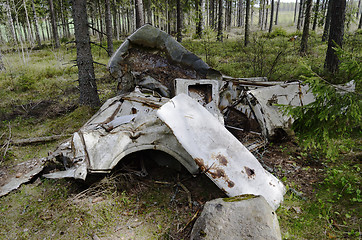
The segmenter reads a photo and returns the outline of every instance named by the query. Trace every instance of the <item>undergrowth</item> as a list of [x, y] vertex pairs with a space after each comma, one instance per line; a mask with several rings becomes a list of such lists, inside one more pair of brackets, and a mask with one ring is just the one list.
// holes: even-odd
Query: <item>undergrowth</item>
[[[75, 197], [84, 187], [74, 182], [66, 180], [42, 180], [34, 184], [21, 187], [20, 190], [0, 199], [0, 214], [7, 217], [0, 218], [0, 238], [15, 239], [27, 239], [41, 236], [53, 239], [86, 239], [94, 235], [106, 236], [110, 232], [131, 233], [117, 224], [122, 221], [129, 223], [130, 229], [140, 223], [145, 224], [144, 218], [148, 219], [145, 229], [147, 238], [167, 238], [170, 228], [170, 222], [181, 215], [177, 212], [171, 212], [165, 199], [171, 192], [165, 192], [159, 187], [153, 187], [151, 192], [137, 192], [144, 199], [140, 200], [137, 196], [112, 187], [112, 184], [105, 184], [108, 190], [100, 194], [96, 202], [94, 195], [87, 195], [79, 201]], [[0, 137], [1, 147], [8, 137], [17, 138], [27, 138], [59, 134], [70, 134], [79, 129], [95, 111], [85, 107], [78, 107], [77, 70], [73, 65], [76, 56], [74, 45], [63, 46], [58, 50], [46, 47], [41, 50], [30, 50], [24, 55], [25, 61], [20, 52], [5, 52], [2, 57], [7, 70], [0, 72]], [[312, 155], [316, 156], [314, 160], [325, 167], [315, 174], [322, 174], [322, 182], [314, 184], [314, 194], [304, 201], [290, 191], [286, 196], [284, 204], [277, 211], [284, 239], [360, 239], [361, 206], [360, 169], [360, 129], [357, 133], [353, 127], [349, 140], [353, 146], [352, 150], [339, 149], [340, 156], [332, 160], [314, 149], [303, 150], [301, 157]], [[230, 38], [221, 43], [216, 41], [214, 32], [209, 29], [201, 40], [184, 40], [183, 45], [207, 62], [212, 67], [232, 77], [267, 77], [272, 81], [303, 80], [302, 76], [311, 77], [314, 73], [324, 77], [323, 64], [327, 45], [321, 42], [319, 34], [311, 34], [309, 53], [305, 56], [299, 56], [299, 40], [292, 42], [287, 41], [293, 36], [301, 36], [298, 32], [288, 32], [276, 27], [271, 34], [253, 33], [250, 45], [244, 48], [241, 32], [236, 39]], [[0, 166], [10, 166], [29, 159], [45, 156], [59, 144], [61, 140], [53, 143], [33, 145], [24, 147], [11, 145], [1, 162]], [[357, 79], [361, 48], [361, 31], [346, 36], [345, 53], [345, 60], [342, 64], [343, 74], [340, 79]], [[102, 102], [115, 95], [116, 84], [103, 65], [95, 65], [98, 89]], [[92, 46], [94, 60], [105, 65], [109, 59], [102, 48]], [[41, 110], [60, 108], [56, 113], [48, 112], [44, 114], [31, 112], [39, 103], [50, 100], [54, 101]], [[332, 126], [344, 125], [332, 119], [325, 124]], [[283, 181], [288, 187], [299, 188], [290, 182]], [[141, 213], [137, 218], [133, 209], [139, 209]], [[193, 216], [183, 216], [182, 224]], [[331, 144], [342, 146], [341, 141], [336, 141]], [[359, 120], [351, 115], [350, 122]], [[115, 43], [116, 48], [122, 41]], [[342, 127], [349, 127], [348, 123]], [[3, 148], [0, 152], [4, 156]], [[305, 160], [306, 165], [310, 164]]]

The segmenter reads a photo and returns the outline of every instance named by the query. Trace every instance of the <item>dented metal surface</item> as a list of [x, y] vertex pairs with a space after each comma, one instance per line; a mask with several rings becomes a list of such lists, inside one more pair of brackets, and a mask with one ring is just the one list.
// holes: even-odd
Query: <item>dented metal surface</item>
[[192, 157], [201, 170], [221, 189], [229, 196], [235, 196], [248, 193], [249, 194], [262, 195], [275, 210], [282, 201], [285, 191], [285, 187], [278, 179], [264, 169], [253, 155], [229, 132], [225, 128], [212, 114], [190, 97], [184, 94], [180, 94], [172, 99], [158, 110], [157, 114], [170, 128], [182, 146]]
[[170, 155], [180, 162], [190, 173], [195, 174], [198, 172], [198, 167], [193, 161], [189, 154], [184, 150], [170, 130], [156, 115], [157, 108], [165, 103], [170, 99], [144, 94], [137, 90], [123, 97], [119, 96], [108, 100], [101, 108], [78, 132], [74, 133], [71, 141], [60, 146], [60, 153], [71, 161], [74, 165], [66, 171], [51, 173], [44, 176], [51, 178], [70, 177], [85, 179], [87, 173], [105, 173], [109, 172], [126, 156], [134, 152], [145, 150], [158, 150], [166, 153]]
[[293, 118], [282, 112], [279, 105], [294, 106], [301, 106], [309, 104], [315, 100], [314, 95], [309, 91], [309, 87], [298, 82], [281, 84], [269, 87], [251, 90], [247, 92], [247, 97], [249, 105], [255, 114], [256, 118], [258, 121], [264, 135], [268, 137], [273, 136], [276, 132], [277, 129], [281, 129], [288, 134], [290, 134]]

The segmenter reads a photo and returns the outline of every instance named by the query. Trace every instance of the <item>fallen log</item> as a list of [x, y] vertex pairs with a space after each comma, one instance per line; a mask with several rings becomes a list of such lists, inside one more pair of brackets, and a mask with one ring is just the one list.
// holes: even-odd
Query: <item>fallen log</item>
[[58, 140], [62, 138], [68, 137], [72, 136], [69, 134], [65, 134], [67, 135], [56, 135], [41, 137], [30, 138], [24, 139], [12, 139], [11, 142], [12, 144], [17, 145], [24, 145], [37, 143], [53, 141]]

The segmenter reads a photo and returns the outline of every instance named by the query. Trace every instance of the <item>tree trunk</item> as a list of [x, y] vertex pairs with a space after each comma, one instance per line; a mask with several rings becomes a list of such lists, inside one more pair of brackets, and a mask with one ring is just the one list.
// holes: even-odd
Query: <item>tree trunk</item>
[[202, 14], [200, 14], [201, 10], [201, 0], [196, 0], [195, 2], [195, 6], [196, 22], [196, 35], [199, 39], [201, 37], [202, 33], [201, 24], [201, 22], [200, 15], [202, 19]]
[[293, 21], [295, 25], [296, 19], [296, 17], [297, 13], [296, 15], [297, 12], [298, 0], [296, 0], [294, 10], [294, 21]]
[[250, 25], [249, 21], [251, 20], [249, 18], [250, 14], [250, 0], [246, 0], [246, 6], [245, 23], [245, 35], [244, 44], [246, 47], [249, 43]]
[[259, 10], [258, 25], [259, 27], [262, 26], [262, 15], [263, 17], [262, 6], [263, 0], [260, 0], [259, 6]]
[[254, 9], [253, 5], [253, 1], [251, 1], [250, 12], [250, 26], [254, 25], [253, 24]]
[[275, 20], [275, 25], [278, 25], [278, 18], [279, 10], [280, 0], [278, 0], [277, 3], [276, 13]]
[[[100, 0], [97, 1], [98, 6], [99, 22], [99, 26], [98, 30], [100, 31], [99, 36], [100, 44], [102, 44], [104, 35], [103, 37], [104, 32], [103, 27], [103, 21], [102, 6], [100, 2]], [[97, 21], [98, 23], [98, 20]]]
[[244, 24], [244, 0], [239, 0], [240, 7], [239, 12], [240, 10], [239, 16], [240, 22], [240, 26], [241, 28]]
[[41, 42], [38, 26], [38, 20], [34, 4], [34, 0], [32, 0], [32, 8], [34, 20], [35, 30], [35, 34], [38, 47], [41, 47]]
[[61, 47], [60, 46], [59, 37], [57, 27], [55, 13], [54, 11], [53, 0], [49, 0], [49, 6], [51, 22], [53, 37], [55, 43], [54, 47], [57, 48]]
[[50, 31], [51, 25], [50, 21], [47, 17], [45, 23], [47, 35], [47, 39], [50, 39], [51, 33], [51, 29]]
[[308, 45], [309, 29], [311, 12], [312, 0], [306, 0], [305, 18], [304, 23], [303, 32], [301, 42], [301, 47], [300, 52], [301, 54], [305, 54], [307, 53]]
[[137, 29], [143, 25], [144, 25], [143, 10], [143, 4], [142, 0], [135, 0], [136, 19], [136, 27]]
[[13, 19], [11, 12], [11, 7], [10, 9], [9, 1], [7, 0], [7, 3], [5, 7], [7, 10], [8, 24], [9, 22], [10, 28], [12, 39], [16, 45], [18, 41], [16, 35]]
[[346, 0], [336, 0], [329, 3], [332, 5], [331, 10], [331, 16], [330, 31], [328, 43], [328, 47], [326, 55], [325, 64], [325, 69], [332, 73], [338, 72], [339, 66], [339, 60], [333, 48], [338, 47], [342, 47], [344, 31], [345, 14], [346, 8]]
[[223, 0], [219, 0], [218, 5], [219, 5], [218, 8], [218, 27], [217, 40], [222, 42], [223, 40], [223, 18], [222, 20], [223, 12]]
[[215, 21], [215, 0], [209, 0], [209, 24], [212, 29], [215, 29], [215, 24], [216, 26]]
[[0, 72], [4, 70], [5, 68], [5, 67], [2, 60], [2, 54], [0, 50]]
[[270, 16], [269, 31], [267, 32], [271, 33], [272, 31], [273, 22], [274, 8], [274, 0], [271, 0], [271, 12]]
[[116, 2], [113, 0], [112, 3], [112, 8], [111, 6], [112, 12], [113, 18], [112, 16], [113, 21], [113, 25], [112, 30], [113, 28], [113, 35], [117, 38], [115, 39], [119, 40], [119, 28], [117, 16], [117, 9], [118, 9], [116, 5]]
[[176, 8], [177, 28], [176, 30], [177, 34], [177, 40], [178, 42], [182, 42], [182, 19], [183, 21], [182, 15], [182, 11], [181, 0], [177, 0], [176, 3]]
[[261, 0], [262, 2], [262, 6], [261, 19], [260, 30], [263, 30], [264, 26], [264, 22], [265, 10], [265, 1], [267, 0]]
[[302, 22], [303, 9], [304, 1], [306, 0], [300, 0], [299, 10], [298, 19], [297, 26], [297, 30], [300, 30]]
[[358, 21], [360, 10], [361, 12], [361, 0], [359, 0], [356, 14], [356, 18]]
[[23, 4], [25, 12], [25, 16], [27, 25], [28, 38], [31, 45], [35, 44], [34, 43], [33, 40], [32, 31], [31, 31], [29, 18], [26, 4], [25, 0], [23, 0]]
[[91, 51], [89, 31], [88, 28], [88, 21], [86, 5], [86, 0], [73, 0], [73, 4], [72, 8], [75, 34], [77, 53], [77, 61], [79, 82], [80, 96], [79, 101], [81, 105], [88, 105], [94, 107], [100, 105], [100, 101], [98, 96], [93, 64], [93, 60]]
[[327, 13], [325, 21], [324, 30], [322, 37], [322, 42], [326, 41], [328, 37], [329, 33], [330, 26], [331, 20], [331, 16], [332, 6], [333, 0], [329, 0], [328, 2], [328, 6]]
[[111, 11], [110, 0], [105, 0], [106, 9], [105, 14], [106, 31], [107, 39], [107, 44], [108, 56], [112, 56], [113, 52], [113, 43], [112, 39], [113, 35], [112, 32], [112, 28]]
[[361, 14], [359, 23], [358, 28], [359, 29], [361, 29], [362, 27], [362, 14]]
[[269, 1], [270, 0], [266, 0], [266, 9], [264, 21], [264, 29], [266, 30], [267, 29], [268, 19], [269, 7], [268, 9]]
[[318, 17], [319, 7], [320, 4], [320, 0], [317, 0], [314, 10], [315, 11], [313, 25], [312, 30], [315, 31], [316, 29]]
[[46, 39], [46, 38], [43, 25], [41, 21], [41, 23], [40, 26], [42, 34], [42, 38], [44, 42]]
[[225, 19], [225, 29], [226, 31], [230, 31], [231, 24], [232, 12], [232, 1], [230, 0], [226, 0], [226, 4]]

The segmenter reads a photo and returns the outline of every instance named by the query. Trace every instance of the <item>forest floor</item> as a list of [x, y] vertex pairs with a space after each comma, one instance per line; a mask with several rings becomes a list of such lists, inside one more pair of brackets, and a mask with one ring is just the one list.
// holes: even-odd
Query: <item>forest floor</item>
[[[41, 177], [0, 199], [0, 239], [188, 239], [194, 220], [205, 202], [225, 195], [204, 175], [193, 177], [187, 171], [175, 172], [150, 163], [146, 166], [149, 174], [145, 179], [123, 172], [115, 171], [111, 174], [99, 177], [93, 184], [80, 182], [69, 179], [51, 180]], [[68, 135], [76, 131], [94, 114], [95, 110], [78, 106], [77, 71], [70, 63], [75, 57], [75, 47], [63, 45], [59, 51], [46, 46], [41, 50], [26, 49], [24, 55], [10, 47], [2, 48], [6, 70], [0, 73], [0, 155], [0, 179], [7, 174], [16, 174], [14, 168], [25, 161], [44, 157], [66, 138], [51, 142], [20, 146], [12, 144], [7, 146], [8, 139], [20, 139], [61, 134]], [[331, 161], [299, 147], [296, 139], [291, 138], [271, 142], [256, 156], [262, 165], [280, 179], [288, 188], [283, 203], [277, 211], [283, 239], [360, 239], [361, 213], [361, 147], [342, 154], [338, 161]], [[297, 33], [289, 33], [279, 28], [271, 35], [255, 34], [250, 47], [244, 48], [237, 30], [222, 45], [205, 36], [202, 40], [185, 39], [184, 46], [207, 61], [210, 65], [228, 75], [238, 77], [266, 76], [271, 80], [284, 81], [297, 78], [305, 72], [304, 65], [312, 65], [314, 70], [323, 65], [323, 53], [327, 47], [318, 40], [318, 35], [311, 35], [309, 55], [302, 58], [298, 53], [296, 44], [288, 42], [289, 37]], [[102, 102], [115, 95], [116, 84], [102, 65], [96, 65], [98, 90]], [[109, 59], [102, 50], [94, 46], [93, 55], [95, 61], [106, 64]], [[362, 34], [349, 36], [351, 42], [360, 40]], [[128, 168], [136, 167], [130, 159]], [[214, 33], [207, 33], [211, 38]]]

